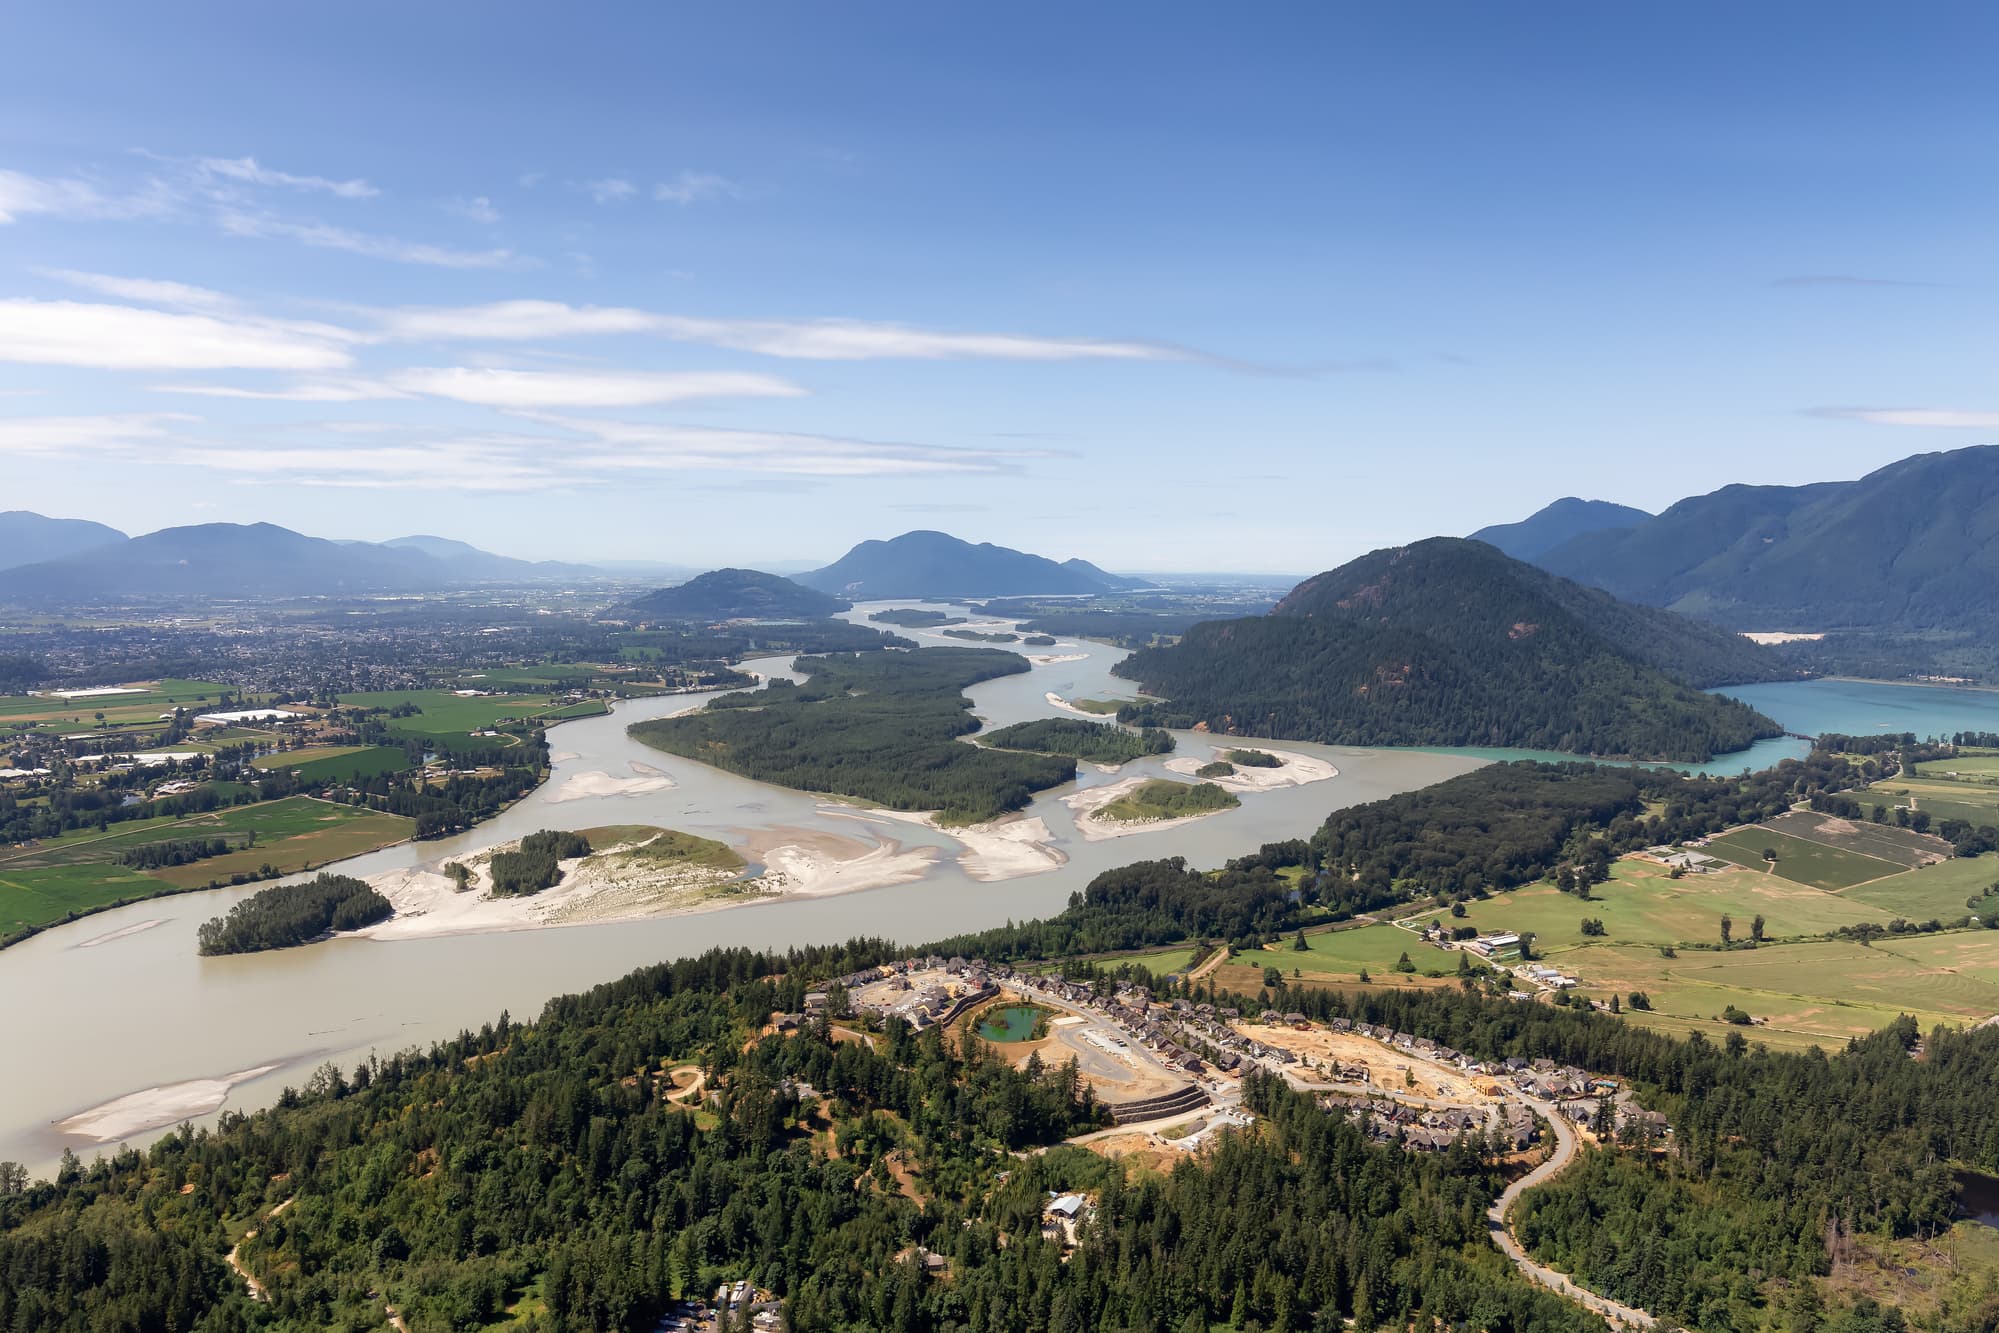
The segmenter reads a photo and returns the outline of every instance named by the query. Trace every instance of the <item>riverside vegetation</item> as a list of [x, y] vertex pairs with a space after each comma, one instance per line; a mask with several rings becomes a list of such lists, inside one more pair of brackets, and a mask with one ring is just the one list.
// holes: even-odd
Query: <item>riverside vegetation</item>
[[973, 683], [1030, 670], [1026, 659], [1008, 651], [954, 648], [800, 658], [794, 668], [806, 676], [804, 683], [774, 682], [764, 690], [722, 696], [699, 713], [633, 724], [629, 734], [647, 745], [776, 785], [859, 798], [898, 810], [935, 810], [954, 822], [975, 822], [1021, 808], [1035, 793], [1074, 778], [1074, 760], [963, 744], [957, 738], [980, 727], [962, 691]]
[[1039, 719], [1014, 724], [979, 736], [980, 743], [993, 748], [1063, 755], [1090, 762], [1116, 765], [1146, 756], [1170, 753], [1176, 745], [1171, 734], [1161, 729], [1130, 730], [1110, 723], [1094, 723], [1079, 719]]
[[198, 929], [198, 948], [203, 955], [223, 955], [292, 947], [310, 942], [332, 931], [355, 930], [385, 919], [393, 913], [392, 904], [363, 881], [344, 875], [322, 874], [309, 882], [269, 887], [234, 905], [225, 916], [212, 919]]

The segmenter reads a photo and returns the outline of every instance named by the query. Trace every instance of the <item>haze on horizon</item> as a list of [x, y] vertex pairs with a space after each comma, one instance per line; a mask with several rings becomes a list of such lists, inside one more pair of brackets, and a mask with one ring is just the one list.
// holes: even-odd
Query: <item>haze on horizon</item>
[[1194, 7], [651, 10], [562, 17], [514, 3], [471, 9], [364, 4], [330, 12], [214, 6], [17, 13], [0, 100], [0, 504], [144, 531], [186, 522], [267, 520], [320, 536], [374, 539], [434, 532], [521, 557], [741, 564], [833, 559], [856, 541], [922, 527], [1125, 570], [1317, 571], [1376, 546], [1516, 519], [1568, 493], [1657, 509], [1719, 485], [1851, 478], [1908, 454], [1992, 441], [1999, 419], [1987, 358], [1993, 182], [1973, 170], [1998, 126], [1984, 66], [1999, 15], [1966, 3], [1907, 14], [1786, 4], [1758, 7], [1292, 8], [1224, 26]]

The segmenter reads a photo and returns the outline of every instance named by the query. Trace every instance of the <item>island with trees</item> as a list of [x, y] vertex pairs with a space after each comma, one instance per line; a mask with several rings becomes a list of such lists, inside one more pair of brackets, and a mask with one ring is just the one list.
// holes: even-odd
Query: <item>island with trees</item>
[[343, 875], [322, 874], [308, 882], [268, 887], [234, 905], [227, 914], [204, 923], [197, 932], [199, 952], [204, 955], [225, 955], [293, 947], [317, 940], [330, 932], [356, 930], [386, 919], [394, 913], [391, 903], [362, 880]]
[[1176, 747], [1172, 734], [1159, 728], [1129, 729], [1110, 723], [1097, 723], [1075, 718], [1035, 719], [980, 734], [979, 743], [994, 748], [1066, 756], [1090, 762], [1113, 766], [1146, 756], [1170, 753]]
[[803, 657], [795, 664], [803, 683], [775, 682], [763, 690], [723, 696], [698, 713], [634, 724], [629, 733], [647, 745], [776, 785], [861, 799], [899, 810], [937, 812], [946, 822], [973, 823], [1019, 809], [1038, 792], [1074, 778], [1074, 759], [963, 744], [959, 739], [980, 727], [962, 691], [974, 683], [1030, 669], [1020, 655], [996, 650], [942, 647], [903, 652]]

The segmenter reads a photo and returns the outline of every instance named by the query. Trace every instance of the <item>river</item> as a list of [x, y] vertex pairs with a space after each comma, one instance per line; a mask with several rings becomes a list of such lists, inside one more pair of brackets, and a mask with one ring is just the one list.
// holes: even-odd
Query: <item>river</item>
[[[356, 876], [445, 861], [539, 829], [645, 822], [744, 843], [750, 832], [784, 826], [940, 848], [940, 859], [922, 879], [890, 888], [663, 918], [510, 932], [393, 940], [342, 938], [298, 949], [211, 959], [195, 954], [195, 928], [253, 890], [240, 888], [158, 899], [86, 918], [0, 952], [0, 1011], [9, 1015], [0, 1093], [0, 1155], [45, 1173], [65, 1145], [89, 1155], [92, 1138], [57, 1133], [56, 1122], [116, 1099], [204, 1079], [222, 1082], [184, 1090], [200, 1121], [229, 1084], [225, 1105], [242, 1110], [264, 1105], [327, 1059], [349, 1069], [368, 1054], [429, 1043], [507, 1012], [530, 1019], [549, 997], [586, 988], [646, 964], [727, 944], [777, 948], [874, 934], [910, 943], [1054, 913], [1099, 871], [1138, 860], [1177, 855], [1210, 867], [1272, 841], [1309, 835], [1329, 810], [1432, 784], [1515, 752], [1354, 749], [1284, 741], [1283, 748], [1330, 761], [1339, 776], [1309, 785], [1244, 795], [1241, 807], [1174, 828], [1097, 842], [1082, 839], [1059, 791], [1038, 797], [1027, 813], [1045, 819], [1068, 864], [1030, 877], [982, 883], [964, 874], [949, 836], [903, 822], [857, 820], [859, 812], [648, 749], [625, 736], [629, 723], [697, 706], [711, 695], [680, 695], [622, 703], [613, 715], [567, 722], [551, 731], [552, 780], [498, 818], [459, 838], [391, 847], [338, 865]], [[1932, 688], [1813, 682], [1753, 688], [1752, 703], [1794, 730], [1999, 730], [1999, 694]], [[1057, 659], [968, 690], [978, 714], [993, 726], [1060, 714], [1046, 698], [1131, 698], [1133, 686], [1108, 674], [1123, 650], [1071, 640], [1021, 651]], [[623, 779], [650, 770], [672, 778], [667, 790], [558, 800], [572, 779], [599, 773]], [[1706, 767], [1728, 772], [1797, 752], [1800, 742], [1774, 742]], [[1155, 757], [1106, 775], [1084, 765], [1081, 787], [1166, 771]], [[765, 676], [789, 676], [789, 656], [744, 664]], [[1180, 754], [1204, 754], [1212, 738], [1182, 732]], [[933, 631], [898, 631], [927, 644], [963, 644]], [[158, 1132], [106, 1133], [138, 1145]]]

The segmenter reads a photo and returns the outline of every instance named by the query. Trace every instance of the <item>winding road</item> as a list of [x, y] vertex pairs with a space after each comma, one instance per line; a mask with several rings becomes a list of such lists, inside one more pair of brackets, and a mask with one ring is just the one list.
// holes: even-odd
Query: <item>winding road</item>
[[1659, 1322], [1648, 1312], [1607, 1299], [1580, 1286], [1564, 1274], [1533, 1261], [1511, 1232], [1507, 1219], [1511, 1206], [1525, 1192], [1553, 1179], [1575, 1159], [1579, 1145], [1577, 1132], [1553, 1104], [1526, 1097], [1527, 1103], [1549, 1123], [1557, 1144], [1550, 1158], [1505, 1188], [1488, 1211], [1489, 1226], [1494, 1244], [1531, 1280], [1625, 1328], [1654, 1329]]

